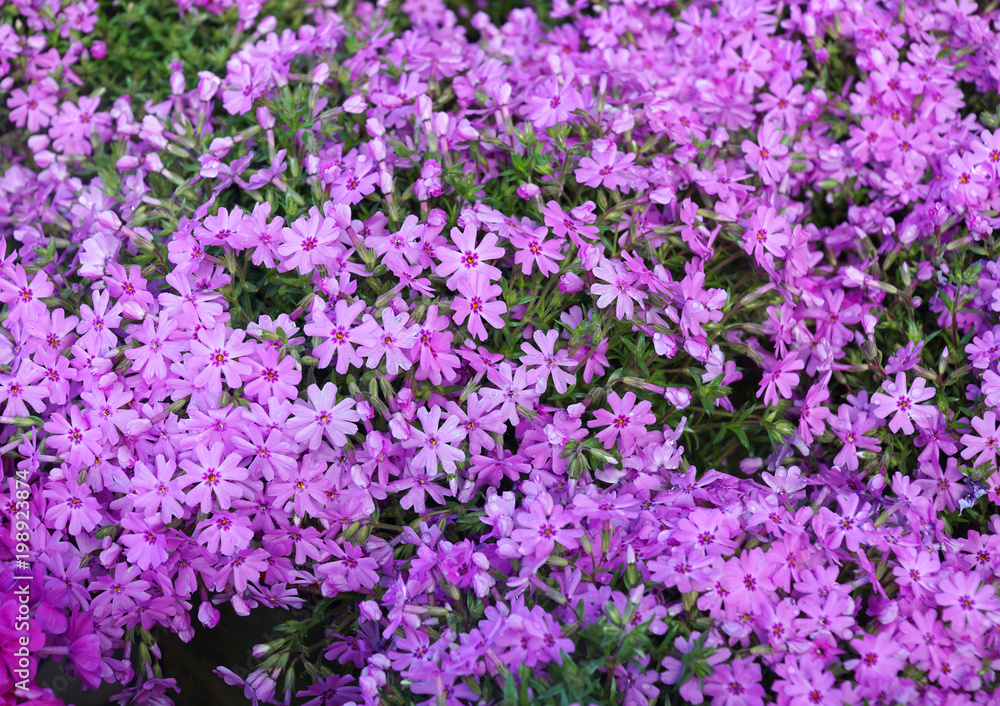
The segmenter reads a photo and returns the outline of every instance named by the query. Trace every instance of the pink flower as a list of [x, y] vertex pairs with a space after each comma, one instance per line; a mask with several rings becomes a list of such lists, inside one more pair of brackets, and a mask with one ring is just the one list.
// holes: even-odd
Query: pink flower
[[145, 518], [130, 513], [123, 518], [122, 527], [129, 532], [122, 535], [119, 541], [126, 549], [126, 557], [129, 562], [144, 570], [148, 569], [153, 566], [161, 566], [167, 559], [166, 536], [156, 520], [153, 525]]
[[400, 370], [410, 370], [412, 363], [405, 353], [413, 348], [418, 336], [417, 326], [406, 328], [410, 316], [405, 312], [395, 315], [388, 309], [383, 309], [382, 314], [383, 327], [379, 326], [371, 316], [366, 316], [362, 325], [368, 324], [370, 328], [370, 343], [359, 346], [358, 353], [366, 359], [366, 367], [373, 368], [378, 366], [384, 356], [386, 363], [386, 371], [393, 376]]
[[69, 534], [73, 536], [93, 530], [102, 519], [101, 504], [92, 496], [90, 487], [86, 484], [80, 485], [73, 479], [67, 479], [63, 482], [48, 484], [43, 492], [48, 504], [45, 514], [45, 520], [52, 529], [64, 530], [68, 527]]
[[176, 320], [163, 316], [155, 324], [151, 318], [145, 318], [140, 327], [132, 329], [132, 338], [143, 345], [125, 349], [124, 355], [133, 361], [132, 369], [142, 374], [143, 379], [148, 383], [166, 378], [168, 373], [168, 361], [179, 362], [187, 345], [184, 341], [171, 340], [171, 335], [179, 328]]
[[73, 467], [80, 467], [92, 464], [103, 451], [102, 434], [99, 429], [91, 427], [82, 416], [78, 408], [71, 406], [69, 410], [69, 419], [62, 413], [54, 413], [51, 419], [45, 423], [44, 428], [49, 434], [47, 442], [54, 450], [64, 453], [66, 461]]
[[892, 632], [884, 630], [875, 635], [864, 634], [852, 642], [852, 646], [859, 655], [859, 659], [845, 661], [845, 668], [854, 669], [858, 680], [864, 683], [890, 680], [906, 665], [905, 651], [893, 637]]
[[736, 658], [730, 664], [724, 663], [716, 665], [711, 675], [705, 677], [705, 694], [712, 697], [712, 706], [763, 706], [765, 691], [760, 683], [762, 673], [759, 665], [750, 658]]
[[937, 415], [936, 406], [919, 404], [933, 398], [935, 393], [935, 388], [925, 388], [926, 380], [918, 376], [914, 381], [912, 386], [908, 391], [905, 372], [898, 372], [894, 384], [891, 380], [884, 382], [882, 387], [889, 394], [879, 393], [872, 394], [872, 403], [875, 407], [874, 412], [875, 416], [884, 420], [892, 414], [892, 418], [889, 422], [890, 431], [899, 432], [901, 428], [906, 434], [913, 434], [915, 430], [911, 421], [915, 421], [922, 426], [933, 422]]
[[304, 333], [310, 336], [322, 338], [322, 342], [312, 352], [319, 360], [319, 368], [328, 367], [334, 355], [337, 355], [336, 372], [341, 375], [345, 374], [351, 366], [360, 367], [364, 361], [356, 351], [354, 346], [363, 342], [370, 346], [374, 341], [373, 334], [378, 327], [372, 319], [368, 325], [351, 327], [365, 309], [365, 303], [359, 300], [350, 305], [346, 300], [340, 299], [335, 304], [332, 321], [325, 312], [325, 302], [318, 297], [313, 300], [312, 321], [304, 326]]
[[977, 416], [972, 419], [971, 425], [976, 434], [964, 434], [960, 440], [965, 447], [961, 453], [962, 458], [969, 459], [978, 454], [974, 462], [975, 466], [996, 462], [997, 453], [1000, 448], [1000, 433], [998, 433], [995, 413], [989, 409], [981, 418]]
[[780, 133], [772, 122], [766, 122], [758, 132], [758, 144], [745, 139], [741, 146], [749, 166], [757, 171], [765, 185], [772, 185], [777, 184], [788, 169], [792, 158], [784, 158], [788, 153], [788, 147], [781, 143]]
[[308, 217], [303, 216], [295, 220], [290, 226], [282, 229], [282, 241], [277, 250], [282, 259], [280, 270], [297, 269], [300, 274], [307, 274], [313, 271], [318, 265], [327, 264], [339, 256], [340, 250], [337, 245], [338, 231], [334, 219], [325, 217], [316, 207], [311, 207]]
[[249, 379], [254, 372], [251, 365], [238, 359], [253, 352], [254, 348], [252, 344], [243, 341], [246, 332], [239, 330], [232, 330], [223, 325], [208, 329], [203, 329], [198, 332], [198, 339], [191, 342], [192, 365], [199, 370], [193, 382], [198, 386], [208, 386], [214, 389], [220, 389], [223, 376], [229, 388], [237, 389], [242, 386], [244, 379]]
[[[598, 188], [602, 185], [611, 190], [621, 187], [627, 187], [632, 174], [632, 164], [637, 156], [633, 153], [627, 153], [622, 158], [618, 159], [618, 147], [612, 143], [608, 148], [602, 151], [596, 148], [592, 151], [591, 156], [582, 158], [575, 172], [576, 180], [592, 188]], [[628, 192], [628, 188], [622, 190]]]
[[318, 449], [324, 436], [336, 447], [344, 447], [347, 443], [347, 435], [356, 434], [360, 415], [354, 407], [356, 402], [350, 398], [342, 399], [339, 403], [335, 403], [337, 388], [333, 383], [327, 382], [321, 390], [315, 383], [308, 387], [308, 404], [299, 401], [293, 409], [293, 418], [288, 423], [288, 427], [297, 442], [305, 444], [311, 450]]
[[616, 301], [616, 315], [621, 320], [630, 320], [634, 314], [634, 302], [642, 302], [647, 298], [647, 294], [633, 286], [638, 276], [627, 271], [623, 267], [618, 261], [604, 259], [593, 271], [594, 275], [608, 284], [592, 284], [591, 289], [591, 294], [600, 295], [596, 305], [601, 308], [608, 306], [612, 301]]
[[508, 311], [506, 303], [494, 299], [503, 293], [502, 287], [489, 283], [484, 274], [477, 272], [457, 282], [458, 295], [452, 302], [453, 315], [452, 320], [459, 326], [468, 318], [468, 330], [476, 339], [483, 340], [487, 339], [487, 331], [482, 322], [486, 321], [492, 328], [501, 329], [505, 325], [501, 316]]
[[33, 276], [29, 284], [24, 268], [19, 265], [15, 264], [12, 269], [6, 272], [4, 277], [0, 277], [0, 301], [9, 305], [8, 323], [35, 320], [41, 318], [46, 308], [46, 304], [40, 300], [50, 296], [54, 293], [54, 286], [50, 281], [45, 271], [40, 269]]
[[805, 363], [797, 358], [797, 353], [792, 353], [783, 359], [772, 364], [765, 363], [763, 367], [764, 373], [757, 394], [758, 398], [763, 396], [764, 405], [777, 405], [781, 398], [790, 399], [793, 393], [792, 389], [799, 384], [799, 374], [793, 371], [803, 370]]
[[574, 88], [570, 82], [566, 82], [561, 85], [557, 80], [551, 79], [545, 83], [543, 88], [537, 92], [530, 95], [527, 100], [527, 106], [524, 110], [524, 115], [533, 122], [536, 128], [542, 129], [555, 125], [563, 124], [568, 122], [574, 110], [582, 108], [583, 104], [580, 93]]
[[749, 254], [753, 255], [758, 265], [763, 265], [765, 251], [776, 257], [782, 257], [789, 242], [787, 231], [788, 224], [785, 219], [777, 215], [774, 208], [768, 206], [754, 212], [744, 233], [744, 250]]
[[722, 585], [728, 592], [726, 607], [735, 612], [757, 612], [763, 603], [771, 600], [775, 587], [771, 577], [773, 570], [765, 559], [764, 552], [759, 548], [755, 548], [727, 561], [722, 571]]
[[303, 375], [296, 367], [296, 360], [290, 355], [280, 358], [279, 351], [273, 348], [260, 347], [258, 351], [259, 360], [250, 360], [253, 371], [244, 389], [246, 395], [251, 399], [267, 400], [272, 398], [283, 399], [294, 399], [298, 394], [297, 386]]
[[601, 409], [594, 411], [595, 419], [587, 423], [588, 428], [608, 427], [596, 435], [606, 449], [611, 449], [617, 438], [621, 435], [620, 450], [623, 456], [631, 455], [635, 447], [635, 442], [646, 433], [646, 425], [653, 424], [657, 419], [651, 411], [651, 402], [643, 400], [636, 405], [636, 395], [630, 391], [620, 398], [616, 392], [611, 392], [607, 398], [612, 411]]
[[135, 464], [133, 480], [133, 506], [148, 516], [156, 516], [162, 523], [169, 523], [175, 518], [184, 517], [185, 511], [182, 502], [185, 498], [179, 478], [174, 478], [176, 464], [161, 455], [156, 455], [156, 471], [155, 475], [146, 464], [140, 461]]
[[431, 409], [421, 408], [416, 411], [421, 424], [421, 429], [413, 428], [409, 439], [402, 442], [403, 448], [419, 450], [412, 459], [414, 465], [422, 467], [429, 475], [437, 474], [439, 463], [445, 473], [451, 474], [455, 472], [457, 462], [463, 461], [466, 457], [465, 453], [457, 447], [457, 443], [465, 439], [466, 431], [459, 427], [459, 418], [449, 415], [443, 425], [439, 425], [442, 413], [441, 407], [435, 406]]
[[476, 244], [476, 227], [469, 224], [463, 231], [452, 227], [451, 236], [453, 243], [457, 246], [457, 250], [449, 248], [438, 248], [436, 253], [440, 263], [436, 269], [436, 274], [443, 277], [449, 275], [446, 285], [453, 290], [457, 288], [457, 283], [478, 271], [484, 279], [490, 282], [500, 279], [501, 271], [494, 266], [487, 264], [486, 261], [501, 258], [505, 255], [504, 248], [496, 246], [498, 238], [494, 233], [486, 233], [480, 243]]
[[257, 64], [252, 68], [248, 63], [238, 62], [239, 69], [235, 72], [230, 71], [228, 79], [232, 88], [223, 90], [223, 108], [232, 115], [241, 115], [248, 112], [252, 109], [254, 101], [264, 93], [268, 69], [262, 64]]
[[52, 118], [58, 111], [57, 106], [59, 85], [51, 78], [47, 76], [40, 81], [27, 86], [27, 92], [20, 88], [13, 89], [7, 102], [7, 107], [11, 110], [10, 119], [19, 128], [27, 125], [28, 132], [35, 132], [42, 128], [48, 127]]
[[561, 243], [553, 240], [546, 241], [545, 237], [548, 231], [546, 227], [540, 227], [530, 231], [526, 231], [526, 234], [512, 233], [508, 240], [518, 250], [515, 254], [514, 263], [522, 265], [522, 274], [530, 275], [535, 264], [543, 276], [551, 276], [559, 272], [559, 267], [555, 261], [565, 258], [561, 251]]
[[199, 445], [195, 448], [196, 462], [189, 459], [180, 461], [179, 466], [187, 472], [180, 482], [181, 489], [193, 485], [187, 493], [186, 498], [188, 504], [199, 504], [202, 512], [209, 512], [212, 507], [212, 496], [216, 499], [218, 507], [226, 511], [232, 506], [232, 499], [243, 497], [245, 490], [240, 482], [248, 478], [248, 470], [239, 466], [241, 458], [238, 453], [230, 453], [223, 459], [224, 447], [223, 443], [215, 443], [209, 449]]
[[532, 338], [538, 346], [536, 350], [530, 343], [521, 343], [521, 349], [524, 353], [519, 362], [523, 365], [538, 366], [529, 374], [529, 381], [535, 382], [535, 391], [540, 394], [545, 392], [550, 375], [556, 390], [561, 394], [566, 392], [569, 385], [574, 384], [576, 380], [575, 375], [562, 369], [564, 367], [575, 367], [576, 361], [569, 357], [565, 349], [555, 352], [555, 346], [559, 338], [559, 333], [556, 329], [544, 333], [537, 329]]

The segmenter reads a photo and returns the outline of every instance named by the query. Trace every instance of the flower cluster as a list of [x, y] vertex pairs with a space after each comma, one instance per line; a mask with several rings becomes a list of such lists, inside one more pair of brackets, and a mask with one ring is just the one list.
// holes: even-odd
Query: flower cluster
[[222, 23], [224, 57], [192, 51], [144, 93], [123, 77], [121, 23], [88, 0], [60, 7], [27, 2], [4, 7], [0, 35], [0, 116], [13, 136], [0, 147], [0, 435], [5, 520], [21, 508], [18, 479], [31, 485], [30, 689], [14, 673], [15, 535], [1, 532], [0, 704], [60, 702], [34, 681], [41, 660], [63, 661], [86, 688], [121, 684], [120, 704], [168, 704], [177, 687], [162, 664], [156, 634], [215, 627], [225, 602], [242, 616], [263, 608], [299, 611], [276, 639], [255, 647], [253, 672], [217, 671], [254, 703], [379, 704], [709, 702], [714, 706], [991, 703], [1000, 681], [1000, 475], [994, 473], [1000, 448], [1000, 263], [993, 230], [1000, 224], [1000, 13], [969, 2], [557, 2], [496, 17], [434, 0], [298, 6], [253, 0], [170, 3], [191, 33]]

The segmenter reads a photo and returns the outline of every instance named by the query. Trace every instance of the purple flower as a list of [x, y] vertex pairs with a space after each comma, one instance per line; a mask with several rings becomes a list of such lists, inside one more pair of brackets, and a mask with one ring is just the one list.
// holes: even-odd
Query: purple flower
[[922, 426], [932, 421], [938, 414], [934, 406], [919, 404], [934, 397], [935, 388], [925, 388], [926, 381], [918, 376], [908, 390], [905, 373], [898, 372], [894, 383], [888, 380], [882, 384], [888, 394], [876, 393], [872, 396], [872, 403], [876, 406], [874, 412], [876, 417], [883, 419], [893, 415], [889, 423], [890, 430], [894, 432], [903, 431], [907, 434], [914, 434], [913, 420]]
[[201, 512], [208, 512], [212, 506], [213, 495], [220, 509], [227, 510], [232, 506], [232, 500], [243, 496], [246, 488], [239, 482], [247, 479], [249, 471], [239, 465], [241, 458], [239, 454], [231, 453], [222, 458], [226, 447], [221, 443], [215, 443], [209, 448], [199, 446], [195, 448], [196, 462], [190, 459], [180, 461], [179, 466], [187, 473], [180, 481], [181, 489], [193, 485], [186, 495], [186, 500], [189, 505], [200, 505]]
[[292, 410], [293, 418], [289, 422], [288, 426], [296, 441], [304, 444], [311, 450], [318, 449], [324, 437], [334, 446], [341, 447], [347, 444], [347, 435], [355, 434], [360, 416], [355, 408], [355, 401], [347, 397], [336, 403], [337, 387], [332, 383], [326, 383], [322, 389], [314, 384], [308, 387], [308, 404], [299, 401]]
[[634, 392], [627, 392], [623, 397], [612, 391], [607, 398], [612, 411], [600, 409], [594, 412], [595, 419], [587, 423], [588, 428], [607, 427], [597, 434], [597, 438], [601, 441], [606, 449], [612, 448], [620, 435], [619, 447], [623, 456], [630, 456], [635, 448], [636, 441], [646, 433], [646, 426], [656, 421], [656, 417], [651, 413], [651, 402], [644, 400], [637, 404]]

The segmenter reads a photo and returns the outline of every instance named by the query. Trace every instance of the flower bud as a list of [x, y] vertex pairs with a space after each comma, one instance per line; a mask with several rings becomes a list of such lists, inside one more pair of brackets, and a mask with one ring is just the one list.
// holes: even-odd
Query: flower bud
[[120, 219], [113, 211], [105, 210], [97, 214], [97, 222], [103, 227], [114, 233], [119, 231], [122, 227], [122, 223]]
[[116, 168], [120, 171], [128, 171], [137, 168], [139, 165], [139, 161], [137, 157], [130, 155], [124, 155], [116, 161]]
[[326, 84], [330, 77], [330, 68], [328, 64], [324, 63], [320, 63], [313, 68], [312, 75], [312, 83], [318, 85]]
[[540, 188], [536, 185], [532, 183], [526, 183], [520, 185], [517, 189], [517, 193], [520, 198], [527, 200], [537, 196], [540, 192]]
[[455, 131], [456, 137], [461, 140], [468, 141], [474, 141], [479, 139], [480, 135], [479, 131], [472, 127], [468, 120], [463, 119], [459, 123]]
[[269, 109], [263, 105], [256, 108], [256, 115], [258, 123], [264, 130], [269, 130], [274, 128], [275, 124], [275, 120]]
[[152, 428], [152, 422], [148, 419], [140, 418], [127, 422], [125, 429], [125, 434], [130, 437], [136, 437], [146, 433]]
[[690, 391], [684, 388], [667, 387], [664, 393], [665, 398], [675, 407], [680, 410], [687, 408], [691, 402], [691, 395]]
[[381, 620], [382, 614], [378, 602], [373, 600], [360, 601], [359, 608], [362, 618], [376, 622]]
[[163, 165], [162, 160], [157, 153], [151, 152], [146, 155], [144, 162], [144, 166], [150, 171], [157, 173], [161, 172], [163, 169]]
[[380, 139], [374, 139], [368, 142], [368, 147], [372, 157], [377, 162], [383, 162], [386, 158], [386, 150], [385, 143]]
[[390, 418], [389, 423], [390, 431], [395, 439], [399, 441], [405, 441], [409, 439], [411, 435], [411, 426], [402, 413], [396, 413]]
[[416, 111], [418, 116], [421, 121], [427, 121], [431, 119], [432, 113], [432, 101], [426, 94], [422, 94], [416, 98]]
[[210, 144], [209, 149], [209, 153], [219, 158], [225, 157], [234, 145], [235, 143], [232, 137], [223, 137], [219, 138], [214, 138]]
[[355, 94], [346, 99], [343, 105], [344, 111], [350, 114], [361, 114], [365, 112], [367, 108], [367, 103], [363, 95]]
[[172, 95], [180, 95], [184, 93], [185, 89], [185, 78], [182, 70], [173, 70], [169, 79], [169, 83]]
[[207, 601], [203, 601], [198, 607], [198, 621], [207, 628], [213, 628], [219, 624], [219, 619], [221, 616], [219, 609]]
[[567, 273], [562, 275], [561, 275], [558, 287], [561, 293], [566, 294], [576, 293], [582, 291], [585, 285], [584, 281], [578, 275], [571, 273]]
[[198, 73], [199, 78], [198, 89], [198, 97], [200, 101], [207, 102], [213, 99], [222, 83], [221, 79], [212, 73], [207, 71], [202, 71]]
[[585, 242], [579, 249], [579, 256], [584, 269], [591, 271], [598, 266], [603, 256], [596, 246]]
[[95, 59], [103, 59], [107, 53], [107, 47], [104, 41], [93, 41], [90, 50], [91, 56]]

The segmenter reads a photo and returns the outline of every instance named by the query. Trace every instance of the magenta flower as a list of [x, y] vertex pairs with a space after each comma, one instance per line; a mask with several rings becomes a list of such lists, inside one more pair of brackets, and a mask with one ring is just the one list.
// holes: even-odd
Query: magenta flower
[[723, 567], [721, 583], [728, 593], [726, 600], [727, 607], [736, 612], [748, 611], [754, 613], [760, 610], [763, 603], [770, 601], [775, 588], [771, 576], [773, 571], [760, 548], [754, 548], [728, 560]]
[[138, 578], [141, 570], [136, 566], [129, 566], [123, 562], [115, 564], [113, 573], [100, 578], [92, 583], [91, 588], [96, 594], [93, 599], [90, 606], [92, 614], [99, 620], [112, 614], [121, 615], [132, 609], [140, 602], [148, 600], [150, 596], [147, 590], [151, 587], [149, 582]]
[[11, 110], [10, 119], [18, 128], [27, 126], [28, 132], [35, 132], [42, 128], [48, 127], [52, 118], [58, 111], [57, 106], [59, 86], [52, 78], [47, 76], [37, 83], [29, 84], [26, 91], [18, 87], [12, 91], [7, 101], [7, 107]]
[[551, 497], [546, 492], [527, 503], [527, 511], [523, 510], [517, 514], [515, 519], [518, 529], [512, 530], [511, 539], [518, 544], [518, 552], [524, 556], [533, 556], [539, 560], [549, 556], [557, 543], [568, 550], [578, 547], [578, 539], [584, 534], [583, 530], [569, 527], [577, 521], [575, 514], [554, 503]]
[[504, 248], [496, 246], [498, 238], [492, 233], [486, 233], [477, 246], [476, 241], [477, 231], [474, 225], [468, 225], [462, 230], [451, 228], [451, 239], [458, 249], [444, 248], [437, 248], [436, 253], [440, 263], [436, 269], [436, 274], [443, 277], [448, 276], [446, 283], [449, 288], [454, 290], [462, 279], [467, 278], [475, 272], [480, 272], [484, 280], [491, 282], [501, 278], [501, 271], [496, 267], [486, 262], [505, 256]]
[[634, 314], [634, 302], [642, 302], [647, 298], [647, 294], [633, 286], [638, 276], [625, 270], [619, 262], [605, 259], [593, 270], [594, 275], [608, 284], [592, 284], [590, 293], [600, 296], [596, 303], [598, 307], [603, 308], [609, 305], [612, 301], [616, 301], [616, 316], [621, 320], [630, 320]]
[[[575, 171], [576, 180], [592, 188], [604, 187], [611, 190], [621, 187], [627, 187], [632, 176], [632, 165], [636, 158], [635, 153], [627, 153], [619, 159], [618, 146], [612, 143], [601, 150], [595, 145], [590, 157], [583, 157], [580, 161], [579, 166]], [[622, 188], [627, 192], [629, 188]]]
[[758, 139], [757, 144], [745, 139], [741, 146], [749, 166], [757, 171], [765, 185], [773, 185], [778, 183], [787, 171], [791, 161], [791, 157], [785, 157], [788, 153], [788, 147], [781, 143], [780, 133], [772, 122], [766, 122], [758, 132]]
[[764, 371], [757, 394], [758, 398], [763, 396], [764, 405], [777, 405], [781, 398], [790, 399], [793, 393], [792, 389], [799, 384], [799, 375], [796, 371], [801, 370], [805, 367], [805, 363], [799, 359], [796, 353], [793, 353], [771, 364], [765, 363], [763, 367]]
[[386, 364], [386, 371], [393, 376], [401, 370], [409, 370], [413, 364], [406, 353], [413, 348], [418, 336], [418, 331], [416, 326], [406, 327], [410, 316], [405, 312], [394, 314], [388, 309], [383, 309], [381, 318], [384, 325], [380, 327], [371, 316], [366, 316], [361, 326], [367, 325], [370, 332], [370, 343], [359, 345], [358, 353], [365, 358], [367, 368], [376, 368], [384, 356]]
[[7, 320], [11, 323], [22, 321], [26, 322], [42, 318], [46, 309], [46, 305], [41, 299], [51, 296], [55, 290], [45, 271], [41, 270], [37, 271], [29, 282], [24, 268], [19, 265], [15, 265], [12, 269], [6, 272], [4, 277], [0, 277], [0, 301], [9, 305], [9, 313]]
[[561, 84], [553, 78], [545, 82], [543, 86], [529, 96], [524, 114], [539, 130], [555, 125], [567, 123], [574, 110], [584, 108], [580, 94], [569, 81]]
[[162, 523], [168, 523], [175, 518], [184, 516], [185, 510], [182, 504], [185, 498], [179, 478], [175, 478], [176, 464], [161, 455], [156, 455], [156, 474], [145, 463], [136, 462], [133, 480], [134, 506], [147, 516], [156, 515]]
[[184, 341], [171, 340], [171, 335], [179, 328], [176, 320], [163, 316], [157, 323], [150, 318], [146, 318], [139, 327], [131, 332], [132, 338], [142, 345], [124, 350], [124, 355], [133, 361], [133, 369], [141, 373], [144, 380], [149, 383], [166, 378], [168, 373], [168, 361], [179, 362], [187, 345]]
[[569, 357], [565, 348], [555, 352], [555, 346], [559, 338], [559, 333], [556, 329], [544, 333], [537, 329], [532, 337], [538, 349], [527, 343], [521, 343], [521, 350], [525, 353], [521, 357], [519, 362], [523, 365], [534, 366], [529, 375], [529, 381], [534, 383], [536, 393], [541, 394], [545, 392], [550, 375], [556, 390], [561, 394], [566, 392], [569, 385], [575, 384], [576, 379], [575, 375], [561, 368], [568, 367], [575, 367], [576, 361]]
[[372, 336], [377, 327], [372, 320], [368, 326], [351, 327], [365, 309], [365, 302], [359, 301], [350, 304], [342, 299], [337, 301], [334, 308], [332, 321], [325, 313], [325, 304], [321, 298], [315, 298], [312, 310], [312, 321], [304, 326], [304, 333], [310, 336], [322, 338], [322, 342], [314, 349], [314, 354], [319, 360], [319, 368], [328, 367], [335, 353], [337, 357], [336, 370], [338, 374], [345, 375], [351, 366], [360, 367], [364, 361], [357, 353], [354, 346], [363, 341], [370, 345], [374, 340]]
[[859, 655], [859, 659], [845, 661], [844, 666], [850, 669], [854, 669], [858, 679], [863, 683], [890, 680], [906, 665], [905, 651], [893, 637], [892, 633], [887, 631], [881, 631], [877, 635], [865, 634], [853, 641], [852, 646]]
[[759, 665], [747, 658], [738, 658], [729, 663], [718, 664], [710, 675], [705, 678], [704, 690], [706, 695], [712, 697], [712, 706], [763, 706], [766, 693], [761, 683], [762, 673]]
[[65, 482], [48, 484], [42, 494], [49, 503], [45, 513], [45, 520], [52, 529], [61, 530], [68, 528], [69, 534], [74, 536], [93, 530], [102, 519], [101, 504], [92, 496], [90, 487], [86, 484], [80, 485], [73, 479], [66, 479]]
[[281, 358], [279, 351], [273, 348], [266, 348], [260, 347], [258, 351], [258, 360], [251, 360], [252, 373], [244, 389], [247, 396], [251, 399], [294, 399], [298, 393], [297, 386], [302, 377], [302, 373], [297, 369], [295, 359], [289, 355]]
[[483, 340], [487, 339], [487, 331], [482, 321], [499, 330], [504, 327], [504, 321], [500, 317], [508, 312], [506, 302], [495, 300], [503, 291], [501, 286], [490, 283], [482, 273], [476, 272], [470, 276], [457, 281], [458, 294], [452, 302], [453, 315], [452, 320], [459, 326], [468, 318], [468, 330], [476, 339]]
[[315, 383], [308, 387], [308, 404], [299, 401], [292, 410], [293, 417], [288, 423], [288, 428], [294, 435], [296, 441], [307, 445], [310, 450], [318, 450], [324, 436], [334, 447], [342, 447], [347, 444], [347, 436], [357, 433], [357, 423], [361, 418], [355, 407], [355, 400], [346, 398], [337, 403], [336, 398], [337, 387], [328, 381], [321, 390]]
[[196, 462], [190, 459], [180, 461], [179, 466], [187, 473], [180, 481], [181, 489], [194, 485], [186, 494], [186, 500], [189, 505], [198, 504], [202, 512], [210, 512], [213, 495], [219, 508], [227, 510], [231, 507], [233, 499], [243, 497], [246, 490], [241, 482], [248, 478], [248, 470], [239, 465], [241, 458], [238, 453], [230, 453], [223, 458], [225, 448], [222, 443], [215, 443], [209, 448], [199, 446], [195, 448]]
[[48, 384], [43, 380], [46, 376], [45, 369], [29, 361], [20, 365], [16, 373], [10, 376], [0, 376], [0, 402], [6, 402], [3, 412], [4, 416], [29, 416], [29, 407], [36, 412], [40, 412], [46, 408], [47, 399], [52, 395], [47, 392]]
[[249, 546], [254, 534], [245, 515], [221, 510], [217, 510], [210, 516], [197, 524], [195, 536], [198, 542], [202, 544], [212, 553], [218, 552], [227, 557], [233, 555]]
[[970, 423], [975, 433], [964, 434], [960, 440], [964, 447], [961, 453], [962, 458], [969, 459], [978, 454], [973, 464], [977, 467], [988, 463], [995, 463], [1000, 442], [1000, 433], [998, 433], [995, 413], [990, 409], [981, 417], [975, 416]]
[[521, 234], [514, 233], [508, 238], [511, 244], [518, 249], [514, 258], [514, 263], [522, 265], [522, 274], [531, 275], [533, 268], [536, 264], [542, 276], [552, 276], [560, 271], [556, 261], [565, 258], [561, 251], [561, 242], [554, 240], [546, 240], [547, 228], [542, 227]]
[[63, 413], [54, 413], [51, 419], [44, 424], [44, 429], [48, 433], [47, 442], [50, 447], [64, 454], [67, 462], [72, 466], [77, 468], [92, 464], [103, 451], [102, 434], [99, 428], [93, 428], [85, 420], [76, 407], [70, 407], [68, 419]]
[[888, 394], [878, 393], [872, 394], [872, 402], [875, 406], [874, 413], [876, 417], [883, 419], [893, 415], [888, 425], [891, 431], [898, 432], [902, 429], [905, 434], [913, 434], [915, 430], [912, 421], [915, 421], [922, 426], [933, 422], [937, 415], [937, 409], [933, 406], [919, 403], [934, 398], [935, 388], [925, 388], [926, 382], [922, 377], [916, 377], [911, 388], [907, 389], [906, 376], [904, 372], [898, 372], [894, 383], [890, 381], [883, 382], [883, 388]]
[[457, 462], [464, 461], [466, 454], [455, 446], [466, 437], [466, 431], [459, 426], [459, 419], [454, 416], [448, 416], [444, 423], [439, 426], [442, 413], [441, 407], [435, 406], [429, 410], [425, 408], [418, 409], [416, 414], [421, 424], [421, 429], [412, 428], [410, 438], [402, 442], [404, 448], [419, 450], [412, 459], [413, 464], [424, 468], [427, 473], [433, 475], [438, 471], [439, 462], [444, 472], [450, 474], [455, 472]]
[[194, 379], [194, 384], [200, 386], [206, 385], [214, 389], [220, 388], [224, 376], [226, 383], [230, 388], [241, 388], [244, 379], [249, 379], [253, 372], [251, 365], [238, 359], [253, 352], [254, 348], [251, 343], [243, 341], [246, 332], [239, 330], [233, 330], [223, 326], [198, 331], [198, 339], [191, 341], [190, 345], [193, 356], [192, 364], [199, 370]]
[[769, 206], [754, 212], [744, 233], [744, 248], [747, 253], [754, 256], [757, 264], [763, 265], [765, 252], [777, 257], [783, 256], [789, 239], [786, 233], [788, 225], [785, 219], [777, 215], [774, 209]]
[[166, 535], [161, 531], [162, 527], [154, 520], [152, 525], [148, 519], [130, 513], [122, 519], [122, 527], [129, 532], [123, 534], [119, 540], [126, 549], [126, 557], [129, 562], [145, 570], [155, 566], [161, 566], [168, 558], [166, 546]]
[[257, 64], [251, 68], [250, 64], [243, 62], [238, 62], [236, 72], [230, 71], [229, 76], [229, 83], [232, 87], [222, 91], [223, 107], [232, 115], [240, 115], [248, 112], [252, 109], [254, 101], [263, 94], [268, 70], [263, 64]]
[[612, 391], [607, 398], [612, 411], [601, 409], [594, 411], [595, 419], [587, 423], [588, 428], [607, 427], [596, 435], [606, 449], [612, 448], [620, 435], [619, 448], [623, 456], [630, 456], [635, 448], [636, 441], [646, 434], [646, 426], [655, 422], [657, 417], [651, 412], [651, 403], [645, 400], [636, 404], [636, 395], [630, 391], [621, 397]]

